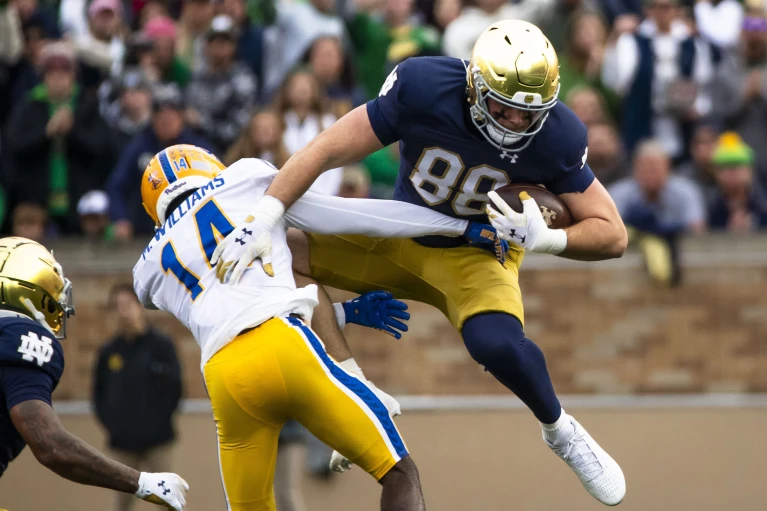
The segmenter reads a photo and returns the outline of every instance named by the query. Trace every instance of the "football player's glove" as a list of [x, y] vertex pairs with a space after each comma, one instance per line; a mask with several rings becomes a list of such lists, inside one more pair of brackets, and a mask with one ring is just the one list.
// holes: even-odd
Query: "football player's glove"
[[410, 315], [407, 311], [408, 305], [393, 298], [390, 293], [382, 291], [373, 291], [364, 294], [354, 299], [344, 302], [342, 305], [347, 323], [351, 323], [380, 330], [400, 340], [402, 335], [398, 330], [404, 332], [408, 331], [408, 326], [400, 320], [406, 321], [410, 319]]
[[468, 225], [464, 233], [464, 237], [466, 238], [470, 245], [479, 247], [489, 251], [494, 254], [497, 260], [503, 265], [509, 246], [507, 241], [502, 239], [494, 226], [471, 221]]
[[553, 254], [560, 254], [567, 247], [567, 233], [562, 229], [549, 229], [535, 200], [526, 192], [521, 192], [520, 197], [523, 207], [523, 213], [516, 213], [496, 192], [492, 191], [487, 194], [499, 211], [488, 204], [486, 210], [492, 225], [501, 237], [519, 247], [535, 252]]
[[284, 205], [276, 198], [269, 196], [265, 196], [257, 202], [254, 212], [245, 219], [244, 223], [233, 230], [216, 248], [211, 258], [211, 266], [218, 266], [216, 272], [219, 282], [236, 284], [254, 259], [260, 259], [264, 272], [270, 276], [274, 276], [272, 265], [272, 248], [271, 231], [281, 220], [285, 210]]
[[186, 481], [175, 473], [153, 473], [141, 472], [139, 480], [139, 488], [134, 495], [141, 499], [177, 511], [183, 511], [185, 504], [186, 491], [190, 488]]

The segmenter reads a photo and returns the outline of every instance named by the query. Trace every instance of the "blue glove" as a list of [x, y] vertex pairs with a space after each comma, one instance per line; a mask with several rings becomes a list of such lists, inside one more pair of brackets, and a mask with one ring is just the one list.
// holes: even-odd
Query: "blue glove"
[[508, 242], [500, 238], [495, 228], [490, 225], [477, 222], [470, 221], [468, 226], [464, 233], [464, 237], [466, 238], [470, 245], [484, 249], [494, 254], [499, 263], [503, 265], [509, 248]]
[[409, 327], [398, 319], [408, 321], [411, 315], [407, 312], [408, 305], [393, 298], [390, 293], [382, 291], [373, 291], [364, 294], [352, 300], [347, 301], [342, 304], [347, 322], [384, 331], [399, 340], [402, 335], [397, 329], [405, 333]]

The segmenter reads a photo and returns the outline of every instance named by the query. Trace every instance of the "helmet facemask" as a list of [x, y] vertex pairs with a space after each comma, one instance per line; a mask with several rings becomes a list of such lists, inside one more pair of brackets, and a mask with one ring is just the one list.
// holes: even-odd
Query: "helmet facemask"
[[[488, 142], [495, 147], [507, 153], [514, 153], [524, 150], [530, 143], [532, 139], [542, 128], [548, 116], [550, 110], [556, 104], [559, 90], [559, 84], [553, 99], [545, 104], [541, 103], [540, 95], [519, 92], [511, 99], [492, 90], [486, 83], [478, 67], [467, 70], [471, 78], [469, 82], [470, 111], [472, 122]], [[492, 99], [506, 107], [532, 112], [533, 118], [530, 126], [522, 132], [517, 132], [504, 127], [490, 113], [487, 103], [487, 99]], [[524, 139], [525, 143], [517, 147], [511, 147]]]

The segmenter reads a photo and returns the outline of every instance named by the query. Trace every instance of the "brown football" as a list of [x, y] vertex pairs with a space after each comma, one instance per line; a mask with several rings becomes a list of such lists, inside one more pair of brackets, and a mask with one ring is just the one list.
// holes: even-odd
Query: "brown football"
[[563, 201], [554, 194], [544, 188], [536, 185], [526, 184], [511, 184], [496, 190], [503, 200], [514, 210], [521, 213], [523, 209], [519, 194], [525, 190], [536, 201], [549, 227], [557, 229], [568, 227], [573, 225], [573, 218], [571, 212]]

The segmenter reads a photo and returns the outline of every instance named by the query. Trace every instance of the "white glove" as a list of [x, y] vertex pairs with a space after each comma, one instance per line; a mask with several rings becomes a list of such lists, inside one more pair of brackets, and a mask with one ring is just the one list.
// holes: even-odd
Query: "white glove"
[[[354, 358], [351, 358], [339, 363], [340, 366], [366, 382], [371, 389], [386, 407], [389, 413], [392, 418], [401, 414], [401, 407], [397, 400], [377, 387], [371, 381], [367, 380]], [[337, 451], [333, 451], [329, 465], [330, 469], [337, 472], [344, 472], [352, 468], [353, 463]]]
[[217, 278], [223, 283], [236, 284], [254, 259], [260, 259], [264, 271], [270, 276], [274, 276], [272, 265], [272, 248], [271, 231], [281, 220], [285, 210], [284, 206], [280, 200], [270, 196], [265, 196], [259, 200], [253, 213], [246, 218], [244, 223], [233, 230], [216, 248], [211, 259], [211, 266], [218, 266], [216, 272]]
[[183, 511], [185, 504], [186, 491], [190, 488], [185, 480], [176, 474], [172, 473], [154, 473], [140, 472], [139, 487], [135, 494], [139, 498], [148, 502], [166, 507], [178, 511]]
[[523, 213], [516, 213], [495, 191], [491, 191], [487, 194], [495, 206], [499, 208], [501, 213], [488, 204], [486, 208], [491, 224], [497, 231], [501, 238], [521, 248], [535, 252], [553, 254], [560, 254], [567, 247], [567, 233], [562, 229], [551, 229], [547, 226], [539, 207], [534, 199], [526, 192], [520, 192], [523, 208]]

